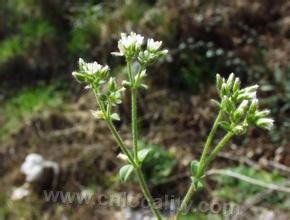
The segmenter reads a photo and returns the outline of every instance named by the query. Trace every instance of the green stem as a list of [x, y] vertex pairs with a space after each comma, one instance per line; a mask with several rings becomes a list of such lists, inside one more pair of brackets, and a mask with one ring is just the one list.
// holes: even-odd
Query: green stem
[[[213, 125], [206, 141], [205, 146], [202, 153], [199, 164], [200, 164], [197, 171], [196, 178], [200, 178], [203, 175], [204, 169], [206, 165], [206, 157], [210, 148], [211, 143], [214, 137], [214, 135], [218, 127], [220, 121], [222, 117], [222, 111], [219, 111], [219, 113]], [[193, 180], [183, 200], [181, 205], [176, 214], [175, 219], [176, 220], [177, 220], [188, 205], [193, 195], [196, 190], [196, 187], [194, 182]]]
[[[127, 67], [128, 75], [130, 83], [134, 82], [134, 81], [131, 69], [131, 62], [129, 59], [127, 62]], [[131, 86], [133, 86], [132, 83]]]
[[192, 182], [189, 189], [186, 194], [186, 195], [183, 200], [176, 214], [175, 219], [176, 220], [178, 220], [184, 210], [186, 210], [187, 207], [190, 202], [191, 199], [193, 195], [196, 190], [196, 187], [194, 182], [192, 180]]
[[136, 173], [143, 193], [146, 199], [151, 210], [155, 216], [157, 220], [162, 220], [162, 218], [161, 214], [157, 208], [155, 207], [153, 198], [152, 197], [149, 190], [144, 178], [142, 171], [140, 167], [137, 167], [135, 170]]
[[105, 116], [105, 120], [117, 143], [123, 153], [127, 156], [130, 163], [132, 164], [137, 175], [140, 186], [145, 197], [152, 212], [155, 216], [157, 220], [162, 220], [161, 214], [157, 208], [155, 207], [154, 202], [144, 178], [140, 165], [138, 161], [138, 151], [137, 144], [138, 140], [137, 117], [137, 91], [134, 87], [133, 75], [132, 75], [130, 62], [128, 62], [128, 73], [131, 84], [132, 110], [132, 132], [134, 148], [134, 154], [133, 156], [126, 146], [123, 140], [116, 129], [111, 119], [109, 114], [111, 110], [111, 106], [112, 105], [108, 104], [107, 109], [104, 103], [100, 99], [98, 95], [99, 91], [95, 87], [94, 90], [98, 104], [100, 107], [100, 109]]
[[98, 89], [94, 88], [94, 93], [98, 104], [101, 110], [105, 117], [105, 120], [116, 141], [122, 152], [124, 154], [128, 157], [129, 162], [135, 166], [136, 164], [135, 165], [134, 159], [130, 152], [127, 148], [124, 142], [117, 131], [113, 124], [111, 119], [109, 115], [108, 115], [110, 111], [111, 105], [109, 103], [106, 110], [104, 103], [100, 100], [98, 93], [99, 93]]
[[[229, 140], [233, 137], [234, 133], [232, 132], [228, 132], [220, 141], [212, 151], [205, 162], [203, 166], [203, 168], [200, 174], [200, 177], [203, 176], [205, 171], [212, 160], [216, 157], [218, 153]], [[175, 220], [179, 220], [178, 219], [182, 213], [182, 211], [186, 209], [190, 201], [196, 190], [195, 182], [192, 181], [192, 182], [188, 191], [177, 213], [175, 217]]]
[[132, 88], [131, 93], [131, 97], [132, 107], [131, 111], [132, 115], [132, 132], [133, 140], [134, 158], [136, 163], [139, 164], [138, 155], [138, 133], [137, 116], [137, 90], [134, 88]]
[[214, 123], [206, 141], [205, 146], [202, 153], [199, 164], [200, 164], [198, 168], [196, 177], [198, 178], [201, 177], [205, 166], [206, 158], [207, 155], [210, 148], [211, 143], [214, 137], [214, 135], [218, 127], [220, 121], [222, 117], [222, 111], [219, 111], [219, 113]]
[[111, 120], [106, 120], [107, 124], [115, 139], [118, 145], [121, 149], [123, 153], [127, 156], [130, 163], [135, 167], [137, 167], [137, 164], [135, 162], [133, 157], [130, 152], [125, 145], [125, 144], [119, 134], [112, 122]]
[[217, 155], [223, 147], [234, 135], [234, 133], [232, 132], [228, 132], [220, 141], [212, 151], [208, 157], [208, 158], [205, 165], [205, 169], [207, 168], [210, 163]]
[[120, 136], [114, 126], [111, 121], [107, 121], [107, 123], [116, 140], [116, 141], [122, 150], [124, 154], [125, 154], [128, 156], [129, 160], [132, 164], [137, 175], [140, 186], [145, 197], [152, 212], [158, 220], [162, 220], [161, 214], [160, 214], [159, 210], [155, 207], [154, 202], [147, 185], [144, 178], [140, 165], [135, 163], [135, 162], [132, 156], [128, 150]]
[[117, 143], [121, 149], [124, 154], [127, 155], [128, 158], [131, 163], [134, 167], [134, 169], [137, 175], [140, 186], [145, 197], [152, 212], [158, 220], [162, 220], [161, 214], [157, 208], [155, 208], [154, 202], [147, 185], [144, 178], [140, 165], [135, 163], [134, 159], [131, 154], [128, 150], [119, 134], [115, 128], [111, 121], [107, 121], [108, 126], [113, 134]]
[[134, 159], [137, 164], [139, 164], [138, 155], [138, 133], [137, 114], [137, 89], [135, 88], [135, 84], [134, 77], [132, 73], [131, 66], [131, 61], [128, 61], [127, 63], [127, 67], [129, 79], [131, 84], [131, 128], [133, 143], [133, 147]]

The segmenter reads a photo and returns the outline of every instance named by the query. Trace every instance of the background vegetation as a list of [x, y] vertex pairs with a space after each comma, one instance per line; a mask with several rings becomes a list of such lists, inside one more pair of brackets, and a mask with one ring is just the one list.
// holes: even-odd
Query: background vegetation
[[[121, 32], [133, 31], [162, 40], [170, 52], [168, 57], [152, 67], [149, 79], [150, 91], [140, 94], [140, 126], [144, 146], [153, 145], [154, 149], [145, 168], [154, 196], [158, 197], [165, 193], [177, 196], [183, 195], [189, 180], [185, 177], [191, 160], [198, 157], [215, 112], [209, 100], [217, 95], [213, 83], [216, 72], [226, 76], [235, 71], [244, 84], [260, 84], [261, 88], [262, 105], [272, 110], [276, 128], [268, 133], [253, 128], [246, 137], [234, 140], [213, 167], [230, 169], [245, 175], [270, 183], [289, 185], [290, 165], [290, 144], [289, 140], [290, 120], [290, 47], [289, 43], [290, 31], [289, 1], [247, 0], [222, 1], [126, 0], [103, 1], [99, 0], [80, 1], [62, 0], [0, 0], [0, 173], [2, 189], [0, 193], [0, 219], [61, 219], [66, 217], [70, 219], [121, 219], [122, 209], [107, 210], [102, 206], [53, 203], [46, 203], [38, 193], [22, 201], [12, 201], [10, 196], [13, 189], [23, 184], [24, 178], [18, 169], [28, 153], [36, 152], [60, 164], [62, 173], [57, 186], [59, 190], [112, 194], [126, 190], [134, 195], [140, 193], [133, 180], [129, 186], [121, 185], [116, 176], [122, 161], [113, 159], [119, 152], [104, 124], [92, 120], [88, 110], [96, 108], [93, 96], [81, 88], [71, 77], [72, 70], [76, 68], [78, 56], [90, 61], [96, 60], [103, 64], [108, 63], [119, 77], [123, 77], [123, 62], [107, 54], [116, 50], [116, 42]], [[205, 200], [209, 202], [214, 201], [234, 202], [243, 207], [242, 219], [262, 218], [277, 219], [289, 219], [289, 194], [271, 191], [229, 177], [213, 176], [206, 184], [206, 188], [195, 197], [195, 203]], [[125, 117], [117, 126], [129, 141], [129, 94], [118, 111]], [[222, 213], [201, 213], [187, 219], [223, 219]], [[257, 199], [262, 193], [263, 199]]]

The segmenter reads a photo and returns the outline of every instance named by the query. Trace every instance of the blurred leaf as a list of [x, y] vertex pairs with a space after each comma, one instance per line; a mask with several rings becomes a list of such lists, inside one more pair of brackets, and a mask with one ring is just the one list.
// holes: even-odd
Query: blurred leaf
[[120, 170], [119, 173], [119, 177], [122, 182], [126, 182], [129, 178], [134, 170], [134, 169], [133, 165], [129, 164], [128, 165], [124, 165]]

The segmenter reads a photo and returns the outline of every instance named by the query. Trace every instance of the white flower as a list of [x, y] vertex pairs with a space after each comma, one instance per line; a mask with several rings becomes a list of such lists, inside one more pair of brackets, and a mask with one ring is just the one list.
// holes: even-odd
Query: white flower
[[154, 52], [158, 50], [161, 46], [162, 45], [162, 41], [155, 41], [151, 38], [147, 40], [147, 50], [150, 51], [154, 51]]
[[114, 52], [111, 54], [118, 56], [125, 56], [129, 55], [131, 56], [138, 52], [139, 52], [140, 49], [143, 43], [143, 41], [144, 37], [140, 35], [133, 32], [131, 32], [130, 35], [124, 34], [126, 33], [121, 33], [121, 38], [118, 42], [118, 46], [119, 52]]
[[258, 119], [257, 124], [259, 126], [268, 130], [269, 130], [273, 127], [274, 123], [274, 120], [271, 118], [260, 118], [262, 119]]
[[94, 62], [88, 63], [84, 62], [82, 58], [79, 58], [79, 64], [81, 71], [85, 72], [87, 74], [91, 74], [91, 75], [101, 72], [103, 72], [101, 73], [109, 71], [109, 67], [107, 66], [108, 65], [104, 66], [96, 62]]

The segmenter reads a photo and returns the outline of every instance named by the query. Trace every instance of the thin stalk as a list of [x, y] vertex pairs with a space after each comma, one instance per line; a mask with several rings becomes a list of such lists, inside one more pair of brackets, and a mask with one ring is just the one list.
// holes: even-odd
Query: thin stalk
[[[131, 69], [131, 62], [129, 59], [127, 62], [127, 67], [128, 75], [130, 83], [134, 82], [134, 81]], [[131, 85], [132, 87], [132, 84]]]
[[138, 132], [137, 115], [137, 90], [134, 88], [132, 88], [131, 93], [131, 103], [132, 123], [132, 129], [133, 143], [134, 155], [134, 159], [137, 164], [139, 164], [138, 155]]
[[219, 113], [214, 123], [206, 141], [205, 146], [202, 153], [199, 164], [200, 164], [198, 168], [197, 174], [196, 176], [197, 178], [201, 177], [203, 172], [206, 160], [206, 157], [210, 148], [211, 143], [214, 137], [214, 135], [218, 127], [218, 125], [222, 117], [222, 111], [219, 111]]
[[[110, 118], [109, 114], [111, 111], [111, 104], [108, 104], [107, 109], [104, 103], [100, 99], [98, 95], [98, 89], [94, 89], [97, 101], [101, 111], [102, 111], [105, 116], [105, 120], [117, 143], [121, 150], [128, 158], [129, 162], [133, 165], [135, 173], [137, 174], [138, 180], [142, 191], [145, 197], [152, 212], [157, 220], [162, 220], [161, 214], [154, 204], [153, 198], [150, 192], [146, 183], [142, 172], [141, 167], [138, 161], [138, 152], [137, 143], [138, 139], [137, 118], [137, 90], [133, 86], [131, 91], [132, 101], [132, 132], [134, 148], [134, 155], [132, 155], [126, 146], [123, 140], [116, 129]], [[131, 82], [131, 86], [135, 85], [134, 84], [133, 77], [131, 70], [131, 66], [129, 61], [128, 63], [128, 72], [129, 78]]]
[[[218, 153], [229, 140], [233, 137], [234, 133], [232, 132], [228, 132], [219, 142], [216, 146], [212, 151], [205, 162], [205, 163], [203, 166], [203, 170], [201, 170], [200, 176], [203, 176], [206, 169], [212, 160], [216, 157]], [[178, 219], [182, 213], [182, 211], [186, 209], [190, 201], [196, 190], [196, 185], [194, 181], [193, 180], [188, 191], [177, 213], [175, 217], [175, 220], [179, 220]]]
[[107, 123], [116, 140], [116, 141], [122, 150], [124, 154], [125, 154], [128, 156], [129, 160], [132, 164], [134, 167], [135, 173], [136, 173], [138, 178], [139, 184], [144, 195], [152, 212], [158, 220], [162, 220], [161, 214], [157, 208], [155, 207], [154, 202], [147, 185], [144, 178], [140, 165], [135, 163], [134, 159], [128, 150], [119, 134], [118, 133], [111, 121], [107, 121]]
[[140, 167], [137, 167], [135, 170], [136, 173], [138, 178], [139, 183], [141, 187], [143, 193], [146, 199], [151, 210], [155, 216], [157, 220], [162, 220], [162, 217], [160, 211], [155, 207], [153, 199], [146, 183], [141, 169]]
[[124, 154], [128, 157], [129, 162], [134, 165], [136, 165], [134, 161], [134, 159], [130, 152], [127, 148], [124, 142], [117, 131], [112, 122], [108, 114], [110, 113], [111, 104], [108, 104], [107, 109], [106, 109], [104, 104], [100, 99], [98, 95], [99, 92], [97, 88], [94, 88], [94, 93], [98, 104], [101, 110], [105, 117], [105, 120], [116, 141], [122, 152]]
[[111, 120], [106, 120], [107, 124], [115, 139], [118, 145], [121, 149], [123, 153], [127, 156], [130, 163], [135, 167], [137, 167], [137, 164], [136, 164], [132, 155], [129, 151], [125, 145], [124, 141], [123, 141], [118, 132], [113, 124]]
[[220, 141], [212, 151], [208, 157], [208, 158], [205, 165], [205, 170], [207, 167], [210, 163], [217, 155], [226, 143], [233, 137], [234, 133], [232, 132], [228, 132]]
[[127, 69], [129, 78], [131, 85], [131, 128], [133, 143], [133, 147], [134, 159], [137, 164], [139, 164], [138, 155], [138, 133], [137, 114], [137, 89], [135, 88], [135, 84], [134, 77], [132, 73], [131, 66], [131, 61], [128, 61], [127, 64]]
[[189, 204], [192, 197], [196, 190], [196, 187], [194, 182], [192, 180], [192, 182], [189, 189], [188, 190], [185, 197], [184, 198], [176, 214], [175, 219], [176, 220], [178, 220], [184, 210], [186, 210], [188, 205]]
[[[214, 123], [208, 136], [206, 141], [205, 146], [202, 153], [199, 164], [200, 164], [197, 171], [196, 177], [199, 178], [203, 175], [204, 169], [206, 165], [206, 157], [210, 148], [211, 143], [214, 137], [214, 135], [218, 127], [218, 125], [222, 117], [222, 111], [219, 111], [219, 113]], [[180, 207], [177, 212], [176, 217], [175, 215], [175, 220], [178, 220], [179, 217], [188, 205], [193, 195], [196, 190], [196, 187], [194, 182], [193, 180], [184, 198]]]

